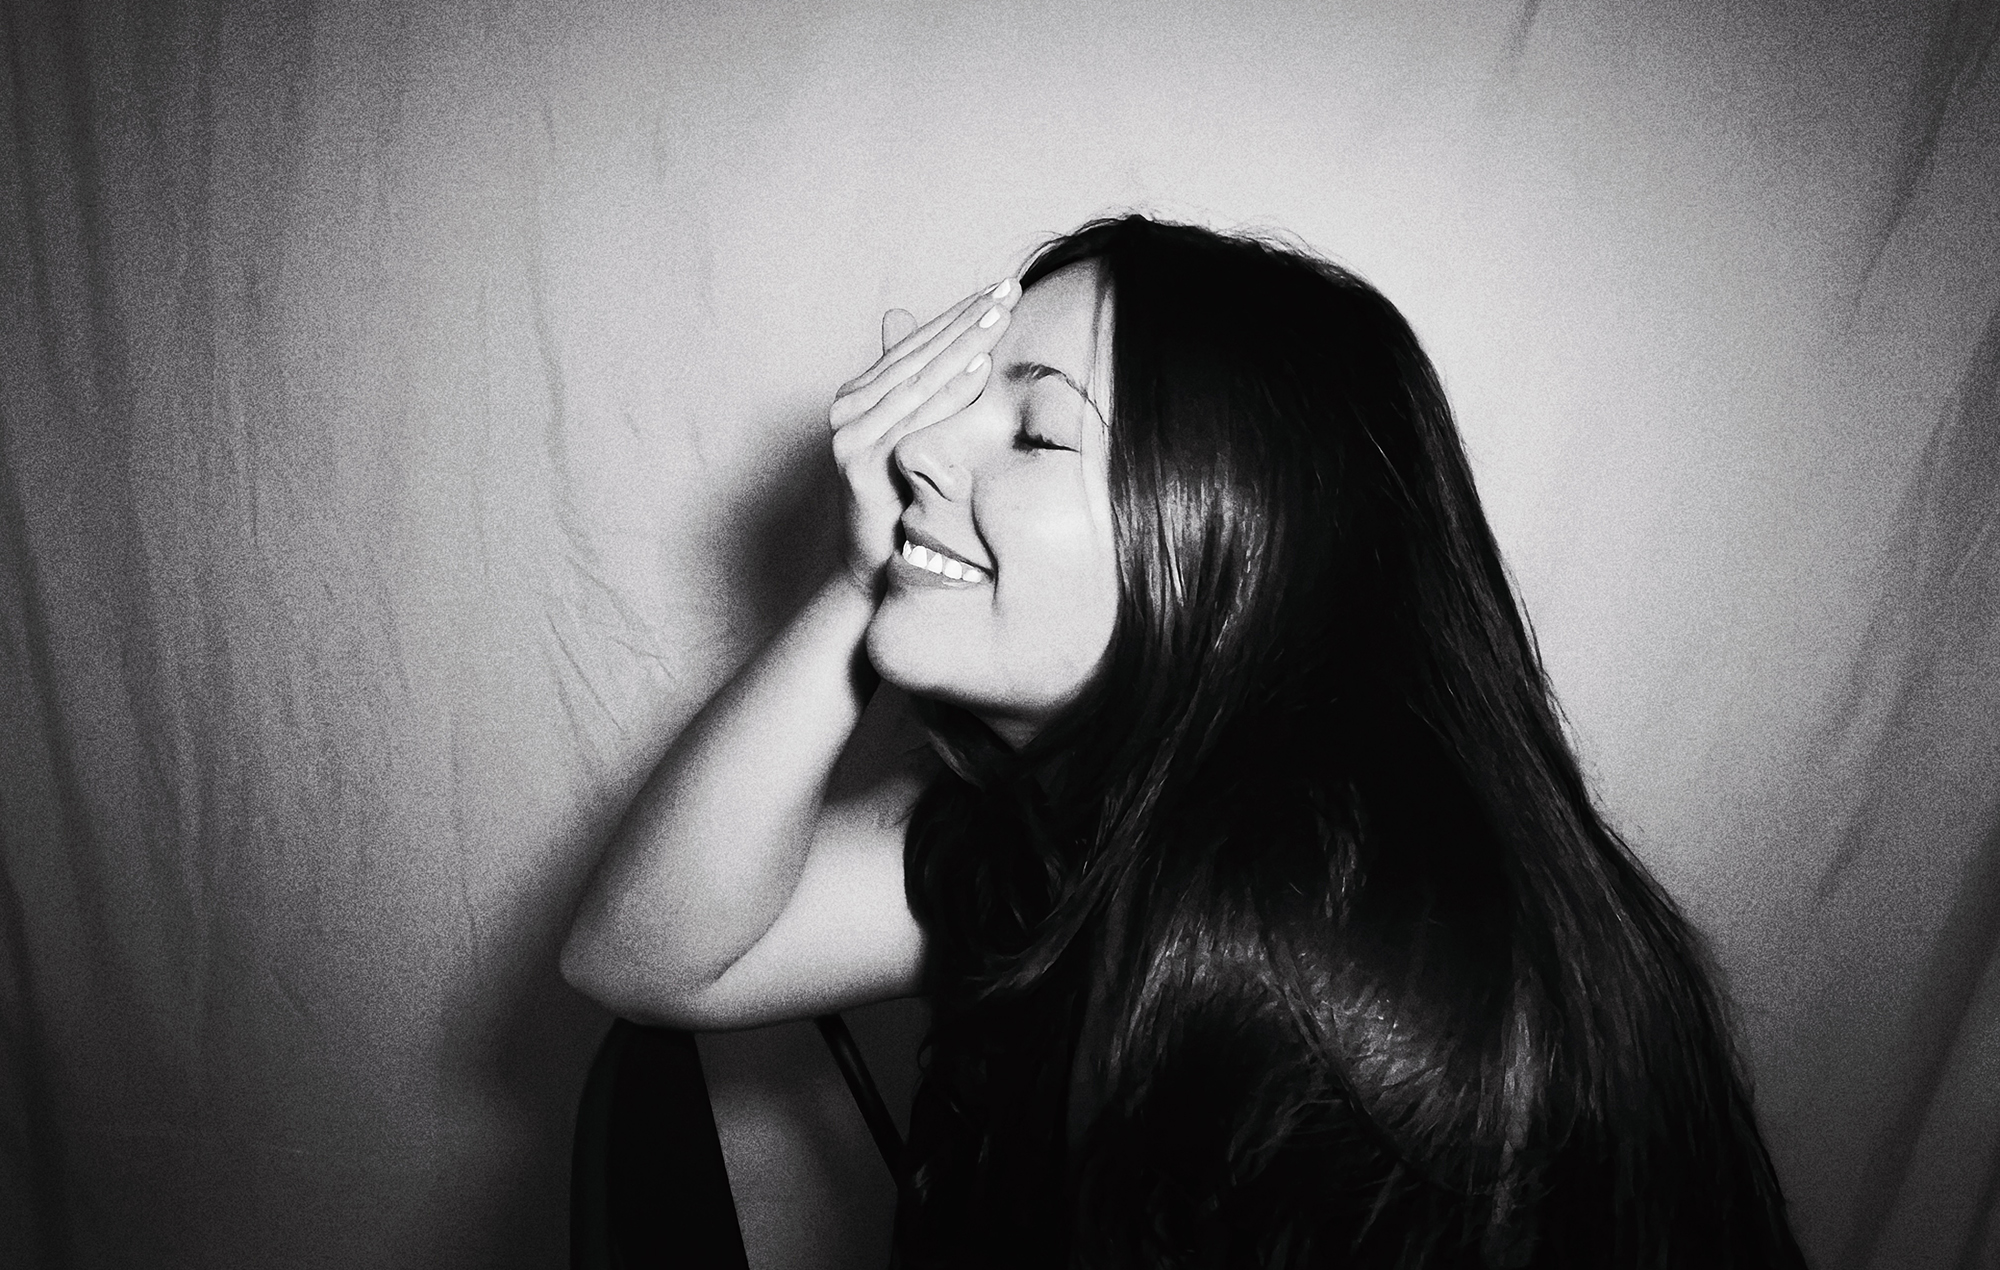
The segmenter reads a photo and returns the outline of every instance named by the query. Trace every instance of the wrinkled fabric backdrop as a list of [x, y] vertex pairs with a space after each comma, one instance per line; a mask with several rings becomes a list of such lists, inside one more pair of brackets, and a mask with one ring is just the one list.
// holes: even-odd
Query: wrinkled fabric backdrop
[[[583, 877], [621, 806], [677, 729], [829, 565], [824, 413], [833, 385], [870, 361], [881, 308], [933, 309], [1013, 268], [1042, 236], [1119, 207], [1290, 230], [1371, 278], [1407, 311], [1443, 369], [1495, 524], [1605, 808], [1711, 935], [1741, 1013], [1767, 1130], [1815, 1264], [1827, 1268], [2000, 1265], [2000, 225], [2000, 6], [1985, 0], [1145, 4], [159, 2], [73, 6], [4, 0], [0, 235], [0, 1265], [551, 1267], [565, 1260], [567, 1159], [577, 1093], [607, 1018], [559, 982], [554, 954]], [[818, 1038], [803, 1024], [702, 1041], [754, 1266], [881, 1265], [892, 1192]], [[894, 1098], [907, 1099], [921, 1011], [905, 1003], [856, 1012], [856, 1029]]]

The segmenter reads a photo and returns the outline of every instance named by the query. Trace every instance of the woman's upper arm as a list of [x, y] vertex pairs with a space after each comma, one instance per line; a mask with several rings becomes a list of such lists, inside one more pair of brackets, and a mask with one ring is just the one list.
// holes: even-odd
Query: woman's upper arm
[[908, 819], [929, 774], [916, 765], [904, 765], [852, 796], [825, 804], [815, 824], [811, 845], [791, 898], [766, 933], [712, 983], [673, 1002], [657, 1021], [695, 1030], [729, 1030], [812, 1016], [871, 1002], [915, 994], [919, 990], [924, 950], [923, 934], [908, 907], [904, 883], [904, 838]]

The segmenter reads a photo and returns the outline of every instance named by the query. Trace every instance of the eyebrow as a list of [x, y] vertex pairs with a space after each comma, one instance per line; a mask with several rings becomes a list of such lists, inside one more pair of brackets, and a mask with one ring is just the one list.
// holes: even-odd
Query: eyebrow
[[1039, 362], [1024, 361], [1010, 364], [1002, 374], [1011, 383], [1019, 385], [1030, 385], [1046, 378], [1055, 378], [1061, 380], [1086, 402], [1098, 416], [1101, 423], [1108, 427], [1108, 419], [1100, 406], [1078, 382], [1062, 370]]

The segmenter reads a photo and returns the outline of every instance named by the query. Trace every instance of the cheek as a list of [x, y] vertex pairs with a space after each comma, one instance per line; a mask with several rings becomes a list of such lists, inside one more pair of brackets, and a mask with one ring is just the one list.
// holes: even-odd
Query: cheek
[[991, 586], [974, 591], [890, 590], [868, 631], [869, 658], [888, 681], [911, 692], [1030, 718], [1062, 707], [1083, 688], [1108, 647], [1118, 608], [1117, 570], [1107, 510], [1082, 497], [1073, 482], [1021, 481], [1011, 486], [991, 485], [981, 492], [978, 524], [1000, 567]]
[[1064, 694], [1082, 686], [1082, 679], [1095, 668], [1109, 642], [1117, 611], [1117, 577], [1115, 555], [1107, 524], [1070, 490], [1065, 497], [1037, 497], [1030, 491], [1006, 509], [1007, 537], [995, 535], [994, 548], [1003, 566], [994, 593], [995, 636], [1008, 666], [1052, 693]]

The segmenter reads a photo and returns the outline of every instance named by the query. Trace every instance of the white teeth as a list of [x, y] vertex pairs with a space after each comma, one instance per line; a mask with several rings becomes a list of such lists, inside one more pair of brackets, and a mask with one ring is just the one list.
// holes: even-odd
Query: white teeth
[[987, 576], [984, 571], [974, 566], [912, 542], [905, 540], [900, 549], [901, 557], [914, 567], [940, 574], [948, 579], [972, 583], [984, 582]]

